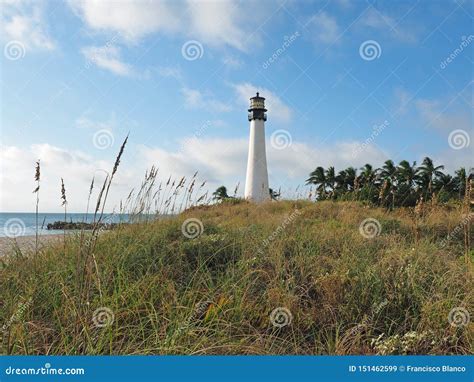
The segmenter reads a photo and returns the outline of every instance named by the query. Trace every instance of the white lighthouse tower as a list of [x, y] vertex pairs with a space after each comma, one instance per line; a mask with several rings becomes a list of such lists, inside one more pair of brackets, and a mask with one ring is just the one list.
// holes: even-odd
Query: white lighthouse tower
[[265, 106], [264, 102], [265, 98], [259, 96], [258, 91], [255, 97], [250, 98], [250, 105], [248, 117], [250, 124], [250, 130], [249, 147], [247, 169], [245, 189], [245, 198], [257, 203], [270, 199], [269, 191], [267, 165], [266, 159], [265, 136], [265, 122], [267, 118]]

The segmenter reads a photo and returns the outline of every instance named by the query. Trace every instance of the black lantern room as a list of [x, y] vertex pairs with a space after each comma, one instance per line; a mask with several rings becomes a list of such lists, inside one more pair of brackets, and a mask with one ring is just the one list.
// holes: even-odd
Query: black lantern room
[[250, 98], [250, 107], [248, 110], [249, 113], [248, 116], [249, 121], [254, 120], [260, 119], [266, 122], [267, 118], [267, 117], [266, 113], [267, 109], [265, 109], [265, 99], [264, 97], [260, 97], [258, 92], [257, 92], [255, 97]]

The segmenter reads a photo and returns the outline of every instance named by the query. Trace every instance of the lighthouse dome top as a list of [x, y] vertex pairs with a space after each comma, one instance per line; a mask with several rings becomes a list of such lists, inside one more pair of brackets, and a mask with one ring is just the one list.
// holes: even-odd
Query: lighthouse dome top
[[256, 96], [249, 98], [252, 99], [260, 99], [265, 100], [265, 98], [260, 96], [258, 91], [257, 93], [256, 91]]
[[266, 112], [265, 105], [265, 98], [260, 96], [258, 91], [256, 94], [256, 96], [250, 98], [250, 104], [249, 111], [254, 110], [265, 110]]

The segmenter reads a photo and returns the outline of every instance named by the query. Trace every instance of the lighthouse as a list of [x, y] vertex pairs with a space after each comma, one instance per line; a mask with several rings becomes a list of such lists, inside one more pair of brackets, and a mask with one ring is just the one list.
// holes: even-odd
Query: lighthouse
[[267, 118], [265, 106], [265, 98], [259, 96], [258, 91], [255, 97], [250, 98], [250, 106], [248, 110], [248, 119], [250, 123], [250, 130], [249, 145], [245, 191], [245, 198], [257, 203], [270, 199], [269, 191], [267, 165], [266, 159], [265, 136], [265, 122]]

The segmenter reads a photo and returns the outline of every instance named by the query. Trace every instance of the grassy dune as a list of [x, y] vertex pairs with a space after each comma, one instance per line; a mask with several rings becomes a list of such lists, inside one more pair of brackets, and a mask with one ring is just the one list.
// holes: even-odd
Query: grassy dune
[[[172, 219], [125, 226], [100, 234], [89, 252], [84, 250], [90, 237], [68, 236], [65, 243], [45, 248], [34, 257], [16, 250], [1, 267], [0, 294], [3, 353], [22, 354], [468, 354], [473, 353], [473, 318], [468, 324], [463, 312], [474, 314], [473, 275], [474, 251], [466, 247], [461, 207], [427, 207], [422, 211], [400, 209], [390, 212], [351, 202], [300, 202], [280, 201], [257, 206], [242, 202], [192, 208]], [[182, 231], [183, 222], [190, 218], [202, 221], [203, 233], [195, 238], [186, 238]], [[364, 237], [359, 230], [361, 222], [368, 218], [377, 219], [382, 230], [373, 238]], [[454, 308], [455, 312], [453, 326], [447, 317]]]

